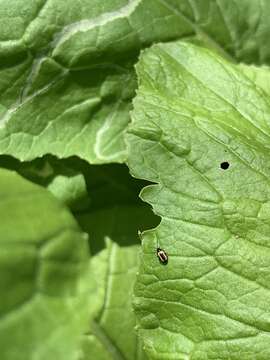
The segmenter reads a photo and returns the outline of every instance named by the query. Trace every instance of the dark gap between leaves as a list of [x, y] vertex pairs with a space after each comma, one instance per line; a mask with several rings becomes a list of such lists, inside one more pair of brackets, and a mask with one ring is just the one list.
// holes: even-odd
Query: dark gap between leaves
[[60, 159], [51, 155], [46, 155], [40, 158], [30, 161], [22, 162], [12, 156], [0, 155], [0, 168], [5, 168], [10, 170], [14, 170], [27, 179], [46, 188], [54, 179], [55, 175], [61, 175], [67, 178], [82, 173], [85, 179], [87, 191], [84, 197], [74, 199], [67, 205], [84, 232], [88, 233], [89, 237], [89, 245], [92, 255], [97, 253], [103, 249], [105, 245], [104, 240], [107, 235], [109, 237], [120, 246], [129, 246], [141, 243], [137, 232], [142, 231], [156, 227], [160, 222], [160, 217], [156, 216], [153, 212], [150, 205], [144, 202], [139, 198], [139, 194], [142, 188], [151, 184], [150, 182], [133, 178], [129, 173], [128, 166], [121, 164], [95, 165], [91, 165], [87, 162], [75, 156], [64, 159]]

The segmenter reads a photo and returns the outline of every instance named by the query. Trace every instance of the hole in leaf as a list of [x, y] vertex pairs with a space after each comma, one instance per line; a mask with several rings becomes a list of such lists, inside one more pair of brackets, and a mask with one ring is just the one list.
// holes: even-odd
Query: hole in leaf
[[230, 165], [229, 162], [222, 162], [220, 165], [221, 169], [226, 170], [228, 169]]

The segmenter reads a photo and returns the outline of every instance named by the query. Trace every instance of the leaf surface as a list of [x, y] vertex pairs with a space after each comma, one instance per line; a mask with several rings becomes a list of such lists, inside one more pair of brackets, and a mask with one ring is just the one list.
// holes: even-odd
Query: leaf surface
[[133, 65], [137, 60], [140, 50], [154, 43], [186, 38], [193, 38], [216, 49], [230, 59], [261, 64], [270, 62], [270, 51], [267, 45], [270, 34], [269, 18], [270, 4], [268, 0], [238, 0], [230, 3], [226, 0], [181, 1], [177, 0], [81, 0], [79, 4], [71, 0], [30, 0], [26, 5], [24, 0], [15, 0], [11, 10], [9, 4], [2, 0], [0, 7], [0, 153], [11, 155], [21, 160], [31, 160], [49, 153], [61, 158], [77, 155], [91, 163], [123, 162], [126, 158], [126, 149], [123, 135], [129, 122], [129, 113], [137, 85]]
[[89, 256], [87, 238], [80, 230], [71, 214], [46, 190], [27, 181], [14, 172], [1, 169], [0, 174], [0, 290], [1, 295], [0, 304], [0, 337], [1, 359], [6, 360], [44, 360], [50, 358], [68, 360], [76, 360], [78, 353], [81, 335], [86, 328], [89, 314], [89, 306], [86, 294], [88, 283], [87, 275]]
[[107, 248], [92, 258], [91, 265], [92, 275], [96, 281], [97, 290], [91, 295], [91, 301], [94, 306], [94, 318], [86, 335], [83, 340], [81, 360], [95, 359], [96, 360], [145, 360], [147, 359], [138, 340], [135, 328], [136, 323], [134, 313], [132, 307], [132, 301], [133, 287], [138, 265], [138, 256], [139, 246], [121, 247], [107, 239]]
[[[251, 71], [245, 72], [241, 67], [231, 64], [208, 50], [179, 42], [169, 44], [156, 45], [143, 53], [137, 67], [139, 90], [134, 102], [133, 120], [127, 138], [129, 150], [129, 163], [133, 176], [157, 183], [144, 188], [142, 198], [153, 206], [154, 212], [161, 217], [161, 224], [155, 229], [143, 234], [143, 253], [135, 290], [136, 299], [134, 304], [140, 325], [140, 333], [151, 359], [187, 359], [195, 360], [224, 359], [267, 360], [270, 355], [270, 318], [269, 309], [270, 273], [269, 269], [270, 253], [270, 189], [269, 128], [270, 108], [269, 95], [252, 80]], [[156, 257], [156, 247], [166, 250], [169, 260], [166, 266], [161, 264]]]

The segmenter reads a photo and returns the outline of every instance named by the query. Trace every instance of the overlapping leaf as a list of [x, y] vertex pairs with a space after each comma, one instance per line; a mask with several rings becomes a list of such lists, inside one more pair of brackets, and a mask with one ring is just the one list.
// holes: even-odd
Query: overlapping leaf
[[[270, 272], [269, 266], [270, 256], [270, 160], [269, 156], [270, 122], [270, 99], [264, 86], [258, 86], [252, 80], [252, 72], [231, 64], [207, 50], [191, 45], [176, 43], [155, 46], [150, 50], [144, 52], [137, 68], [140, 83], [132, 114], [133, 122], [127, 139], [129, 146], [129, 164], [134, 176], [158, 183], [145, 188], [141, 196], [154, 207], [154, 211], [163, 219], [156, 230], [146, 232], [143, 237], [143, 256], [135, 291], [136, 295], [135, 307], [140, 323], [140, 333], [147, 348], [148, 355], [153, 359], [190, 359], [195, 360], [224, 359], [267, 360], [270, 355], [270, 316], [269, 312]], [[163, 248], [169, 256], [168, 266], [160, 264], [155, 253], [157, 247]]]
[[107, 248], [94, 257], [91, 262], [92, 277], [95, 278], [97, 291], [90, 294], [92, 306], [94, 303], [94, 318], [89, 326], [89, 330], [83, 338], [81, 360], [95, 359], [96, 360], [142, 360], [146, 358], [135, 330], [136, 321], [132, 306], [132, 301], [133, 287], [138, 265], [138, 256], [139, 246], [119, 247], [116, 243], [112, 243], [107, 237]]
[[1, 216], [0, 231], [0, 314], [0, 337], [1, 359], [6, 360], [44, 360], [50, 358], [68, 360], [73, 360], [77, 358], [80, 347], [80, 338], [87, 325], [90, 307], [87, 297], [89, 278], [86, 279], [88, 267], [89, 255], [87, 239], [78, 227], [70, 213], [47, 191], [25, 180], [15, 173], [0, 169], [0, 212]]
[[33, 0], [29, 1], [17, 0], [11, 6], [8, 1], [1, 1], [0, 9], [0, 153], [12, 155], [22, 160], [30, 160], [48, 153], [54, 154], [61, 158], [76, 155], [92, 163], [122, 162], [127, 158], [123, 135], [129, 120], [130, 103], [136, 88], [136, 83], [133, 68], [140, 50], [155, 42], [184, 38], [193, 38], [215, 48], [226, 56], [238, 60], [257, 63], [270, 63], [270, 51], [267, 45], [270, 34], [269, 20], [270, 6], [268, 0], [239, 0], [235, 1], [219, 0], [188, 1], [170, 0], [84, 0], [77, 2], [70, 0]]

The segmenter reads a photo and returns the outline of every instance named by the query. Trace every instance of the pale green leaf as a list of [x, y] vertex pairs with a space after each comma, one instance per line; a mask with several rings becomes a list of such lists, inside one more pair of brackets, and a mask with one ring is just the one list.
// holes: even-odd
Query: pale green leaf
[[88, 331], [83, 338], [81, 360], [147, 360], [137, 336], [135, 328], [136, 323], [134, 313], [132, 307], [132, 301], [133, 287], [138, 264], [138, 256], [139, 246], [119, 247], [116, 243], [110, 242], [107, 237], [107, 248], [91, 259], [91, 277], [95, 278], [97, 290], [91, 295], [91, 303], [94, 304], [94, 316]]
[[[139, 82], [139, 92], [134, 102], [133, 121], [127, 139], [129, 146], [129, 165], [134, 176], [157, 183], [145, 188], [141, 197], [153, 206], [155, 213], [163, 219], [157, 229], [145, 232], [143, 236], [143, 253], [135, 291], [136, 299], [134, 305], [140, 322], [140, 333], [151, 359], [236, 360], [267, 360], [270, 356], [270, 265], [270, 160], [269, 156], [270, 144], [270, 103], [268, 94], [239, 66], [230, 64], [210, 51], [191, 45], [178, 42], [170, 44], [157, 45], [144, 52], [137, 67]], [[164, 249], [169, 257], [168, 265], [161, 264], [156, 255], [157, 246]]]
[[77, 360], [81, 335], [86, 329], [89, 313], [89, 306], [87, 294], [89, 280], [87, 276], [89, 256], [87, 238], [80, 230], [70, 213], [46, 190], [27, 181], [14, 172], [0, 169], [0, 287], [0, 338], [1, 360], [45, 360], [49, 359], [66, 360]]
[[247, 77], [251, 79], [252, 82], [256, 84], [256, 86], [260, 87], [267, 95], [270, 95], [270, 68], [267, 66], [261, 66], [261, 67], [242, 64], [239, 65], [239, 66], [243, 72]]

